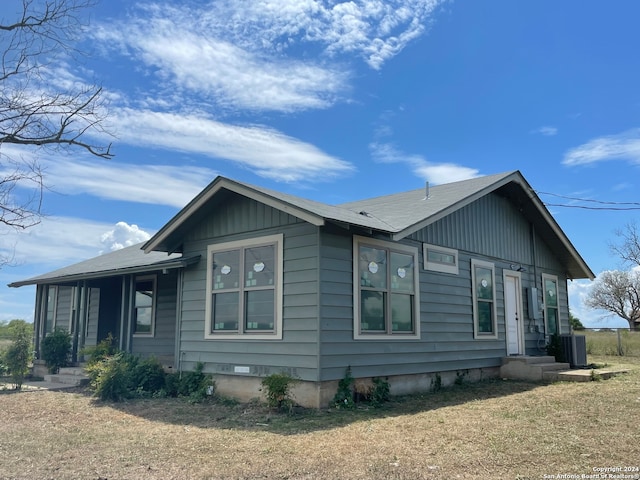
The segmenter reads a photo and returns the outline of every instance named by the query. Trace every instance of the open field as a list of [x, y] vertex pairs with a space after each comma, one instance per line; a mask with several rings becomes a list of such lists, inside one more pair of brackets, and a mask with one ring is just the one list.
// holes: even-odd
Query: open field
[[623, 330], [618, 333], [617, 331], [593, 331], [585, 330], [575, 332], [576, 335], [585, 335], [586, 339], [587, 353], [593, 355], [618, 355], [620, 347], [624, 356], [629, 356], [640, 357], [640, 332]]
[[[100, 404], [81, 390], [0, 394], [0, 479], [106, 479], [359, 479], [542, 478], [546, 474], [592, 474], [597, 467], [640, 467], [637, 412], [640, 407], [640, 359], [623, 358], [635, 369], [629, 374], [601, 382], [541, 384], [499, 380], [460, 385], [429, 394], [396, 399], [383, 409], [348, 411], [308, 411], [289, 416], [271, 413], [258, 404], [236, 405], [225, 402], [194, 405], [175, 399], [138, 400], [120, 404]], [[622, 359], [590, 357], [590, 361], [617, 363]]]

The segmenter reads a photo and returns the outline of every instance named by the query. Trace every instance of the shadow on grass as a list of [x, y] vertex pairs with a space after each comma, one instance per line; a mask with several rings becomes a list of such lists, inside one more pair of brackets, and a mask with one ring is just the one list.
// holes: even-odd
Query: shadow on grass
[[[383, 418], [415, 414], [476, 401], [513, 395], [539, 388], [544, 388], [545, 384], [511, 380], [493, 379], [442, 388], [440, 391], [398, 397], [394, 397], [380, 408], [374, 408], [358, 403], [356, 408], [351, 410], [337, 409], [306, 409], [298, 408], [292, 413], [275, 412], [260, 402], [236, 403], [224, 398], [213, 398], [208, 402], [193, 404], [182, 398], [136, 399], [116, 403], [93, 400], [92, 405], [97, 408], [109, 408], [150, 421], [201, 428], [213, 428], [234, 430], [263, 431], [284, 435], [294, 435], [342, 427], [354, 423]], [[80, 395], [92, 395], [87, 389], [62, 390], [61, 393]]]

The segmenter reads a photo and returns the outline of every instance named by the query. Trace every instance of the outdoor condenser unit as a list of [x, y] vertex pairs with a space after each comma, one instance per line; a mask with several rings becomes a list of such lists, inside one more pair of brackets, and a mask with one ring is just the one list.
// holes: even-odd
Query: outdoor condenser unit
[[569, 363], [571, 368], [582, 368], [587, 366], [586, 339], [585, 335], [561, 335], [561, 344], [565, 359]]

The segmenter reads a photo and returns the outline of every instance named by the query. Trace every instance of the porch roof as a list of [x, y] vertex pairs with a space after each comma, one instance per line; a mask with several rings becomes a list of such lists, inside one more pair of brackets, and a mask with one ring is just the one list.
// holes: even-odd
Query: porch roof
[[27, 285], [33, 285], [53, 283], [64, 283], [129, 274], [166, 270], [185, 267], [198, 261], [201, 256], [184, 257], [180, 254], [167, 254], [163, 252], [151, 252], [147, 254], [141, 249], [143, 242], [132, 246], [108, 253], [44, 274], [23, 280], [10, 283], [8, 287], [19, 287]]

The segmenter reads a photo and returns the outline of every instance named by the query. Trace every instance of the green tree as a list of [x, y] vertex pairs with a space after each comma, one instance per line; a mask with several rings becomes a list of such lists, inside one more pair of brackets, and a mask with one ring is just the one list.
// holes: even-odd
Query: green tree
[[20, 390], [23, 384], [25, 376], [29, 373], [30, 366], [33, 359], [33, 346], [32, 342], [33, 332], [33, 326], [23, 320], [12, 320], [8, 326], [12, 342], [4, 354], [4, 363], [8, 369], [15, 389]]
[[569, 313], [569, 322], [573, 330], [584, 330], [585, 328], [583, 324], [581, 322], [579, 318], [575, 317], [571, 311]]

